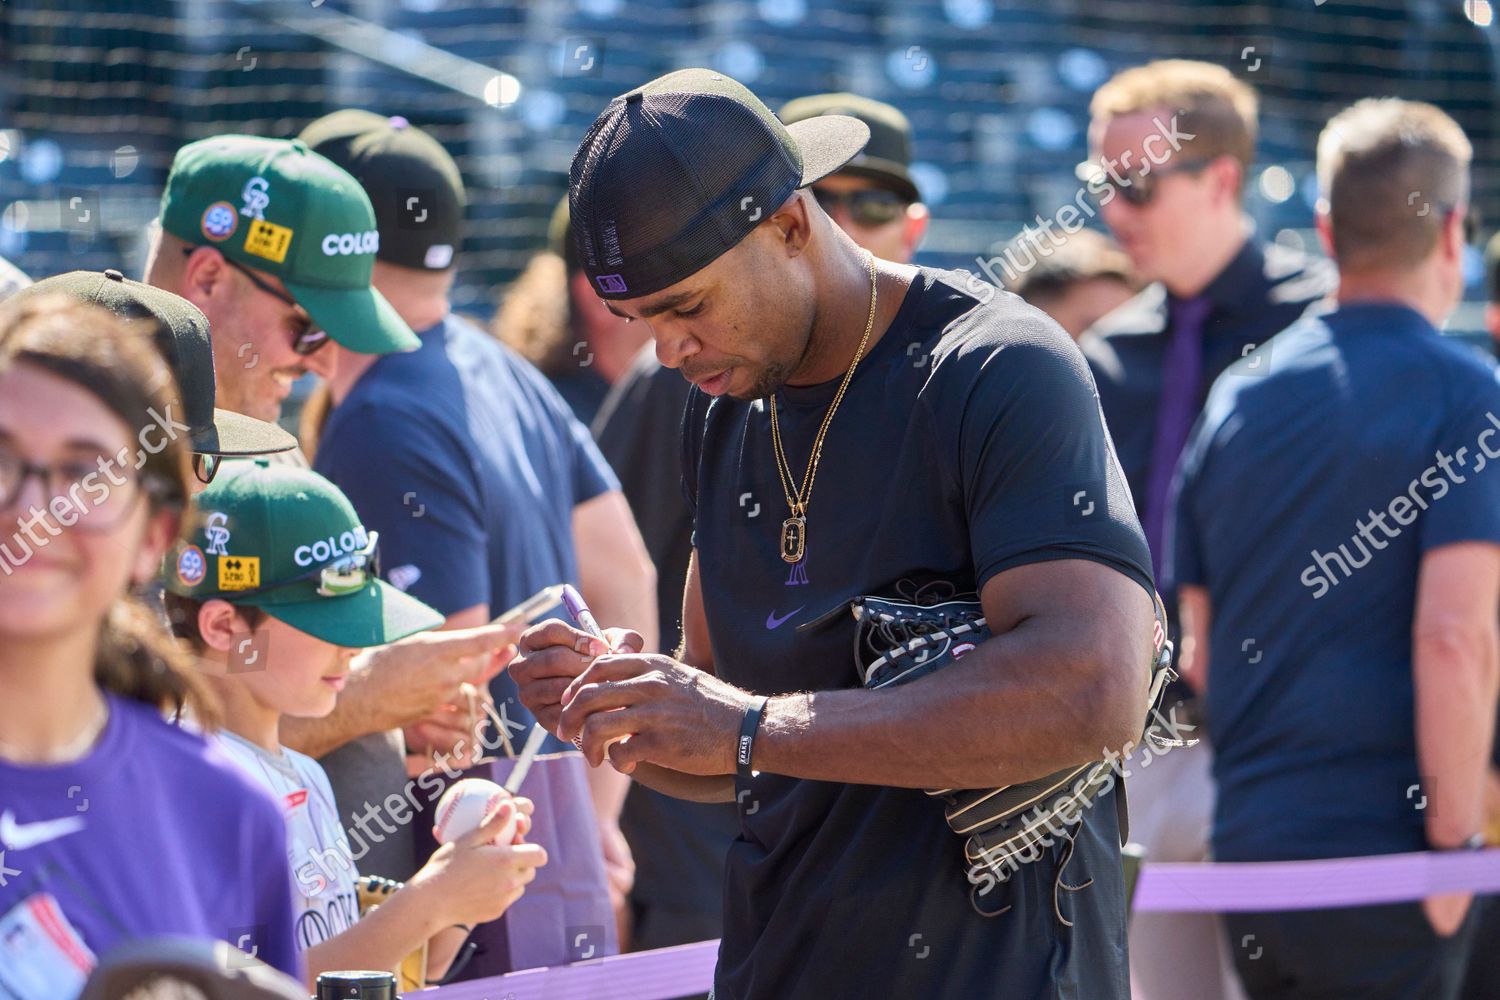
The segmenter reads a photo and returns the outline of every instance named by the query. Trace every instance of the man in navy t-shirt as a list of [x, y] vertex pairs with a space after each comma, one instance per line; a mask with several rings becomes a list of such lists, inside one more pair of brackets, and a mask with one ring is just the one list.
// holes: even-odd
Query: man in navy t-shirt
[[[1430, 104], [1369, 99], [1333, 118], [1319, 143], [1320, 229], [1340, 267], [1337, 310], [1292, 326], [1218, 379], [1181, 466], [1171, 557], [1181, 598], [1186, 665], [1207, 679], [1207, 709], [1216, 744], [1213, 850], [1220, 862], [1338, 857], [1471, 847], [1481, 829], [1483, 789], [1495, 724], [1500, 593], [1500, 387], [1490, 366], [1436, 331], [1462, 293], [1462, 223], [1468, 196], [1469, 143], [1456, 123]], [[1453, 997], [1472, 921], [1467, 895], [1365, 908], [1229, 915], [1226, 919], [1240, 976], [1253, 997]]]
[[[654, 573], [615, 477], [583, 427], [544, 377], [508, 348], [448, 310], [456, 247], [461, 238], [464, 197], [457, 167], [438, 143], [403, 120], [346, 110], [317, 121], [302, 134], [310, 146], [354, 174], [371, 198], [381, 236], [373, 281], [422, 340], [415, 352], [376, 357], [335, 346], [338, 367], [328, 382], [336, 405], [324, 429], [314, 466], [345, 490], [367, 527], [380, 531], [382, 575], [445, 615], [447, 628], [479, 625], [554, 583], [577, 584], [601, 622], [655, 632]], [[549, 736], [523, 790], [537, 804], [533, 839], [557, 861], [505, 915], [503, 936], [490, 925], [476, 934], [483, 948], [463, 971], [464, 978], [601, 956], [619, 950], [615, 916], [623, 910], [633, 868], [617, 820], [629, 781], [609, 768], [588, 768], [577, 749]], [[489, 687], [502, 721], [491, 735], [505, 758], [520, 750], [532, 722], [507, 674], [500, 674]], [[430, 815], [414, 819], [418, 853], [432, 850]], [[512, 765], [504, 758], [482, 772], [500, 782]]]
[[[974, 909], [959, 840], [924, 787], [978, 788], [1033, 779], [1139, 736], [1153, 623], [1149, 558], [1083, 357], [1058, 325], [1009, 294], [982, 301], [976, 277], [879, 261], [848, 239], [804, 188], [851, 160], [870, 134], [856, 118], [824, 114], [785, 126], [746, 88], [710, 70], [682, 70], [615, 98], [591, 128], [574, 159], [569, 191], [582, 264], [610, 309], [650, 325], [662, 360], [696, 384], [684, 425], [685, 484], [695, 526], [679, 656], [614, 655], [558, 621], [528, 631], [511, 671], [532, 711], [643, 782], [685, 799], [738, 802], [742, 829], [729, 854], [714, 997], [1079, 997], [1120, 1000], [1128, 996], [1119, 833], [1113, 792], [1084, 811], [1071, 844], [1051, 843]], [[863, 690], [856, 667], [848, 600], [862, 593], [924, 598], [977, 593], [994, 634], [953, 666], [896, 688]], [[639, 639], [614, 633], [616, 646], [638, 647]]]

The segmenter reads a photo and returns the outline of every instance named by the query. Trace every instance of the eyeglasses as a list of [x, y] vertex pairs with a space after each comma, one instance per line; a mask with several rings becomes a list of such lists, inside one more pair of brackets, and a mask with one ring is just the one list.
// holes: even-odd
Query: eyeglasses
[[304, 574], [258, 588], [262, 592], [275, 590], [305, 582], [317, 581], [316, 593], [322, 597], [340, 597], [358, 593], [365, 588], [370, 581], [378, 577], [378, 563], [377, 550], [379, 534], [376, 530], [368, 533], [366, 545], [358, 550], [344, 554], [332, 562]]
[[[291, 346], [293, 351], [300, 356], [307, 356], [321, 349], [328, 341], [328, 334], [309, 319], [307, 327], [294, 335]], [[225, 255], [221, 254], [222, 259], [244, 276], [259, 290], [304, 313], [306, 312], [291, 296], [262, 280], [254, 271]], [[184, 254], [189, 255], [198, 247], [184, 247]]]
[[896, 193], [881, 189], [862, 189], [843, 192], [836, 192], [814, 186], [812, 192], [818, 204], [830, 215], [840, 206], [846, 207], [852, 221], [857, 225], [868, 228], [888, 224], [902, 217], [910, 203]]
[[1105, 196], [1105, 192], [1111, 190], [1128, 204], [1138, 208], [1148, 206], [1157, 195], [1159, 183], [1162, 178], [1178, 174], [1197, 174], [1207, 168], [1214, 160], [1207, 159], [1185, 160], [1162, 166], [1154, 166], [1145, 172], [1123, 175], [1121, 180], [1117, 181], [1114, 175], [1090, 163], [1085, 166], [1091, 168], [1092, 175], [1089, 180], [1090, 192], [1101, 204], [1110, 199]]
[[50, 519], [63, 526], [89, 532], [108, 531], [123, 522], [143, 494], [164, 500], [169, 494], [171, 485], [165, 478], [150, 473], [139, 474], [111, 456], [88, 460], [80, 458], [47, 464], [28, 461], [8, 446], [0, 445], [0, 510], [10, 509], [19, 499], [27, 480], [36, 477], [49, 497], [45, 507]]
[[221, 456], [215, 454], [199, 453], [195, 452], [192, 457], [193, 472], [198, 482], [204, 485], [210, 485], [216, 476], [221, 462]]

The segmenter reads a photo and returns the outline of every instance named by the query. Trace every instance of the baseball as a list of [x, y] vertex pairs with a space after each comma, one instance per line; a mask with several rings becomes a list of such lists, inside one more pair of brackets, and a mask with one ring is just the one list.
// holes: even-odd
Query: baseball
[[[457, 840], [478, 827], [499, 803], [511, 796], [499, 785], [486, 779], [467, 778], [458, 781], [448, 788], [439, 801], [436, 814], [435, 833], [437, 840], [441, 845]], [[510, 837], [498, 837], [497, 842], [509, 841]]]

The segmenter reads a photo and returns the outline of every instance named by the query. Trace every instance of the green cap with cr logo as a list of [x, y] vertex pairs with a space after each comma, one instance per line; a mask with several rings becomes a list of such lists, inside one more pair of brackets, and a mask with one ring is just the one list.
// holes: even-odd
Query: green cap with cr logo
[[289, 625], [335, 645], [356, 648], [386, 643], [443, 624], [443, 615], [378, 578], [374, 561], [377, 534], [365, 531], [347, 498], [329, 480], [310, 470], [259, 460], [227, 461], [212, 484], [196, 497], [196, 515], [187, 538], [174, 547], [164, 562], [165, 584], [171, 592], [199, 600], [222, 599], [234, 604], [254, 606]]
[[370, 282], [380, 237], [369, 198], [354, 177], [298, 140], [280, 140], [240, 135], [223, 135], [191, 143], [177, 152], [161, 199], [160, 220], [164, 231], [193, 245], [213, 246], [233, 262], [279, 277], [293, 298], [338, 343], [358, 353], [379, 354], [415, 349], [421, 342]]

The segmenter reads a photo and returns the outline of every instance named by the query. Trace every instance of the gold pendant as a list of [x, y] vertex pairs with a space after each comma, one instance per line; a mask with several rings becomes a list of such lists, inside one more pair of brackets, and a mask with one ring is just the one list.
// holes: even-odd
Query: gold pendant
[[785, 562], [792, 564], [799, 562], [803, 557], [805, 551], [806, 529], [805, 517], [793, 516], [783, 521], [781, 537], [781, 556]]

